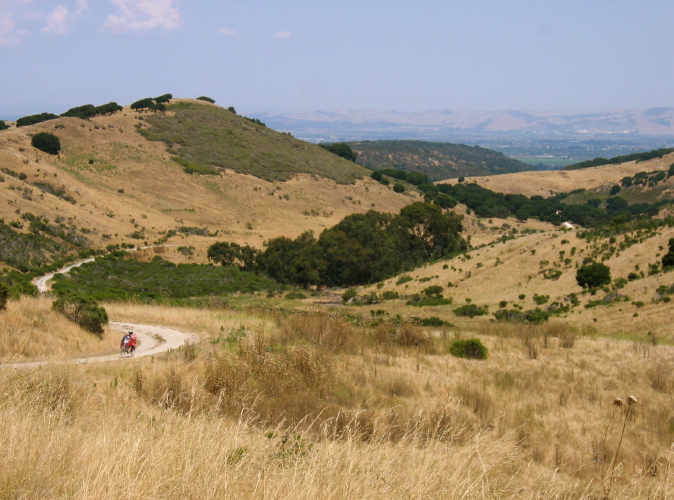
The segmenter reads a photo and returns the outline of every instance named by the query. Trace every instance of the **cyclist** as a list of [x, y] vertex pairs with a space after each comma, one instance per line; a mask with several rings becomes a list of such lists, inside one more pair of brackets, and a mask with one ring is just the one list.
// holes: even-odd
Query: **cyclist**
[[135, 334], [133, 330], [130, 330], [128, 334], [129, 338], [129, 340], [127, 345], [127, 349], [129, 349], [131, 353], [132, 354], [133, 354], [136, 348], [137, 339]]

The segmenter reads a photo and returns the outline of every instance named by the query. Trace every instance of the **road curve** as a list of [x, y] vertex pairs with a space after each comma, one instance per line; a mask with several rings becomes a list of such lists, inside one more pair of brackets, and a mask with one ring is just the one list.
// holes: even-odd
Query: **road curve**
[[135, 332], [139, 341], [134, 356], [123, 357], [118, 353], [62, 360], [13, 363], [4, 364], [5, 367], [26, 368], [35, 368], [51, 364], [86, 364], [95, 362], [116, 361], [128, 361], [136, 358], [150, 356], [177, 349], [189, 343], [198, 343], [200, 339], [196, 334], [182, 331], [172, 328], [163, 326], [142, 324], [127, 322], [109, 322], [110, 330], [119, 331], [119, 337], [111, 340], [115, 346], [119, 346], [122, 336], [130, 330]]
[[[9, 363], [4, 366], [33, 368], [53, 363], [59, 364], [68, 363], [84, 364], [94, 362], [127, 360], [140, 357], [151, 356], [179, 348], [188, 343], [197, 343], [201, 340], [196, 334], [179, 330], [165, 326], [141, 324], [126, 322], [109, 322], [110, 330], [119, 332], [118, 338], [111, 339], [115, 347], [119, 346], [122, 336], [130, 330], [134, 330], [138, 339], [138, 346], [133, 357], [121, 357], [119, 353], [55, 361], [40, 361], [20, 363]], [[93, 257], [70, 265], [62, 269], [32, 280], [40, 293], [49, 291], [48, 283], [56, 274], [65, 273], [76, 267], [95, 260]]]

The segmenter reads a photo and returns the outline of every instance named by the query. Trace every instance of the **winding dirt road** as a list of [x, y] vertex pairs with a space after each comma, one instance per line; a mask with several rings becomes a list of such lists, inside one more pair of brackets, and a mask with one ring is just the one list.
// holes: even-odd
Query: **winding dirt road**
[[[151, 356], [171, 350], [175, 350], [188, 343], [197, 343], [200, 339], [196, 334], [182, 331], [164, 326], [141, 324], [125, 322], [110, 322], [109, 326], [111, 330], [120, 332], [119, 337], [111, 340], [117, 348], [122, 337], [127, 331], [132, 330], [136, 333], [139, 343], [133, 357], [121, 357], [119, 353], [77, 358], [61, 361], [41, 361], [11, 364], [16, 367], [37, 367], [52, 363], [84, 363], [127, 360], [140, 357]], [[76, 267], [95, 260], [93, 257], [76, 263], [54, 272], [33, 280], [40, 293], [49, 291], [48, 283], [56, 274], [65, 273]]]

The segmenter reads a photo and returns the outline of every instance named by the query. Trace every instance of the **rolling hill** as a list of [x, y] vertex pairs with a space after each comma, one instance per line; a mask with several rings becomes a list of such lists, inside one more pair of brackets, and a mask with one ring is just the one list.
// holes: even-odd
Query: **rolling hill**
[[365, 141], [348, 143], [358, 155], [357, 162], [374, 170], [395, 169], [418, 172], [427, 175], [430, 180], [437, 181], [465, 176], [483, 176], [531, 170], [529, 166], [522, 162], [509, 158], [503, 154], [483, 147], [449, 143], [416, 141], [391, 140], [389, 141]]
[[[264, 241], [281, 235], [296, 236], [307, 230], [318, 231], [335, 224], [346, 215], [371, 209], [394, 212], [417, 198], [411, 193], [399, 194], [369, 178], [369, 171], [315, 146], [274, 131], [221, 108], [202, 101], [178, 99], [176, 111], [170, 109], [165, 114], [131, 110], [127, 105], [121, 112], [89, 119], [63, 117], [24, 127], [13, 127], [0, 132], [0, 217], [7, 229], [30, 237], [38, 225], [49, 230], [40, 234], [66, 247], [50, 251], [52, 255], [89, 248], [104, 248], [109, 245], [165, 243], [177, 247], [168, 251], [177, 259], [205, 261], [205, 249], [218, 238], [259, 247]], [[39, 132], [49, 132], [59, 137], [62, 149], [58, 156], [46, 154], [31, 146], [31, 136]], [[196, 164], [210, 174], [186, 173]]]

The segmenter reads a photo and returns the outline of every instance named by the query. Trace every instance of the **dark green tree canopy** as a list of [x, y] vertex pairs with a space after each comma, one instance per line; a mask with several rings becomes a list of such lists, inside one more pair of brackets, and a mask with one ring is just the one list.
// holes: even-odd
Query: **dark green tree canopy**
[[61, 148], [60, 141], [58, 137], [52, 134], [45, 132], [41, 132], [33, 135], [31, 142], [32, 146], [40, 150], [49, 154], [56, 155], [58, 154]]
[[130, 108], [136, 110], [148, 109], [152, 107], [154, 104], [154, 99], [152, 98], [146, 98], [139, 100], [131, 104]]
[[6, 124], [4, 120], [0, 120], [0, 131], [5, 130], [9, 128], [9, 125]]
[[668, 253], [663, 256], [662, 261], [663, 268], [674, 267], [674, 238], [671, 238], [668, 243]]
[[242, 261], [246, 270], [256, 270], [282, 283], [304, 286], [314, 285], [341, 286], [359, 285], [378, 281], [418, 266], [430, 260], [466, 250], [468, 245], [461, 235], [461, 217], [453, 213], [444, 213], [439, 206], [418, 202], [403, 209], [399, 215], [369, 211], [364, 214], [352, 214], [333, 227], [323, 231], [317, 240], [311, 232], [305, 232], [294, 240], [286, 237], [275, 238], [266, 242], [264, 250], [258, 252], [251, 248], [225, 242], [213, 244], [208, 251], [209, 260], [227, 265], [240, 265]]
[[209, 97], [205, 96], [201, 96], [196, 98], [198, 100], [207, 101], [205, 102], [215, 103], [215, 100]]
[[335, 143], [333, 144], [321, 144], [320, 146], [336, 155], [351, 161], [355, 162], [357, 158], [357, 153], [353, 151], [350, 145], [346, 143]]
[[58, 118], [58, 116], [54, 114], [50, 113], [40, 113], [42, 114], [31, 115], [20, 118], [17, 120], [16, 125], [18, 127], [26, 126]]
[[154, 101], [159, 104], [164, 104], [169, 103], [170, 99], [174, 98], [173, 97], [172, 94], [168, 93], [166, 94], [165, 94], [155, 98]]
[[596, 288], [604, 285], [608, 285], [611, 281], [611, 277], [610, 268], [604, 264], [596, 262], [585, 265], [579, 268], [576, 274], [576, 278], [578, 285], [584, 288]]

